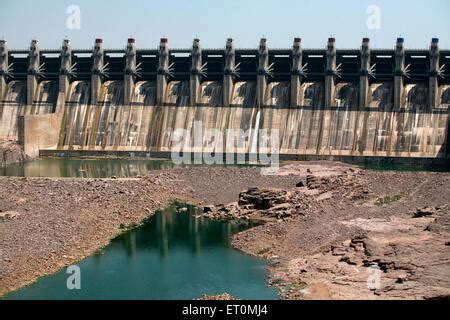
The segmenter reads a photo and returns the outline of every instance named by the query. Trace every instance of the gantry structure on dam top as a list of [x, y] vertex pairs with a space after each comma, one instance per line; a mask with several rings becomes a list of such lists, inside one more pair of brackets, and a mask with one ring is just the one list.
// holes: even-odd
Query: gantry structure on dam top
[[[203, 117], [210, 127], [226, 129], [236, 124], [239, 128], [250, 126], [280, 130], [283, 134], [281, 153], [288, 155], [310, 155], [378, 157], [409, 157], [449, 159], [450, 95], [450, 50], [440, 50], [438, 38], [432, 38], [427, 50], [407, 49], [403, 38], [398, 38], [392, 49], [371, 49], [369, 38], [363, 38], [359, 49], [338, 49], [335, 38], [329, 38], [323, 49], [302, 49], [302, 38], [294, 38], [290, 49], [271, 49], [267, 38], [260, 39], [259, 46], [253, 49], [236, 49], [233, 40], [228, 38], [223, 49], [203, 49], [199, 38], [194, 39], [191, 49], [170, 49], [168, 38], [161, 38], [157, 49], [139, 49], [134, 38], [128, 38], [125, 49], [105, 49], [103, 39], [97, 38], [91, 50], [74, 50], [70, 40], [64, 39], [59, 50], [42, 50], [37, 40], [32, 40], [29, 50], [9, 50], [6, 40], [0, 40], [0, 94], [3, 114], [0, 118], [6, 137], [13, 137], [23, 144], [26, 155], [35, 156], [47, 150], [54, 152], [76, 150], [84, 152], [95, 150], [111, 151], [169, 152], [171, 147], [168, 138], [179, 126], [191, 131], [194, 119]], [[145, 82], [148, 86], [152, 103], [136, 102], [137, 91]], [[215, 88], [214, 95], [219, 97], [217, 105], [203, 102], [208, 87]], [[250, 104], [239, 102], [242, 84], [249, 88]], [[183, 108], [168, 98], [175, 86]], [[148, 115], [135, 117], [116, 116], [115, 109], [121, 114], [132, 114], [139, 109]], [[275, 104], [271, 103], [272, 92], [284, 97]], [[40, 92], [50, 96], [51, 88], [51, 103], [42, 101]], [[50, 106], [44, 113], [36, 112], [38, 105]], [[78, 88], [83, 89], [83, 102], [77, 100]], [[229, 115], [235, 110], [227, 107], [236, 107], [236, 120]], [[112, 95], [115, 100], [113, 108], [109, 108]], [[159, 117], [162, 113], [175, 122]], [[73, 94], [76, 101], [68, 100]], [[140, 139], [133, 139], [134, 135], [140, 135]]]
[[336, 82], [354, 82], [359, 84], [359, 107], [365, 107], [370, 83], [394, 82], [394, 107], [400, 107], [404, 86], [409, 83], [426, 83], [429, 91], [429, 108], [438, 106], [438, 86], [450, 83], [450, 62], [450, 50], [439, 50], [438, 38], [433, 38], [428, 50], [404, 48], [404, 38], [398, 38], [393, 49], [370, 49], [370, 39], [363, 37], [360, 49], [338, 49], [334, 38], [329, 38], [324, 49], [302, 49], [301, 38], [295, 38], [291, 49], [270, 49], [266, 38], [261, 38], [257, 49], [235, 49], [233, 39], [227, 39], [225, 47], [220, 49], [203, 49], [198, 38], [195, 38], [191, 49], [171, 49], [167, 38], [161, 38], [159, 47], [155, 49], [138, 49], [134, 38], [129, 38], [125, 49], [105, 49], [103, 39], [96, 39], [94, 49], [72, 49], [70, 40], [65, 39], [60, 49], [51, 50], [39, 48], [39, 40], [32, 40], [29, 50], [8, 50], [6, 40], [0, 40], [0, 96], [4, 94], [7, 82], [11, 79], [20, 80], [27, 80], [28, 96], [27, 103], [31, 105], [36, 86], [40, 79], [59, 80], [60, 92], [67, 92], [68, 84], [75, 79], [91, 81], [91, 103], [96, 103], [102, 80], [124, 80], [124, 104], [130, 101], [133, 82], [140, 80], [149, 80], [157, 82], [157, 102], [161, 103], [168, 82], [174, 80], [190, 81], [190, 102], [193, 106], [198, 101], [199, 89], [202, 81], [223, 81], [223, 106], [229, 106], [233, 82], [238, 81], [257, 81], [257, 101], [261, 104], [267, 84], [272, 81], [290, 81], [290, 106], [298, 106], [298, 92], [302, 82], [323, 81], [325, 85], [324, 107], [330, 106]]

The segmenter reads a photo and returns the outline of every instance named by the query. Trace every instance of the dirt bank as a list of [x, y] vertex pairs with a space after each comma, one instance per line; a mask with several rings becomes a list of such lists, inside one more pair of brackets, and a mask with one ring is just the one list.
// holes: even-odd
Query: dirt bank
[[[1, 177], [0, 182], [0, 244], [0, 295], [8, 292], [77, 261], [105, 245], [125, 227], [138, 223], [175, 198], [204, 206], [225, 207], [230, 203], [237, 202], [236, 215], [246, 215], [258, 211], [260, 215], [270, 215], [273, 221], [236, 235], [233, 240], [234, 245], [247, 253], [271, 259], [271, 282], [279, 287], [283, 298], [383, 298], [396, 291], [382, 289], [370, 290], [363, 286], [363, 277], [358, 283], [352, 275], [334, 279], [334, 275], [341, 275], [341, 263], [361, 269], [358, 274], [365, 274], [368, 265], [376, 263], [383, 268], [384, 277], [402, 281], [415, 288], [421, 286], [437, 288], [427, 292], [411, 289], [417, 298], [442, 296], [448, 291], [449, 270], [448, 235], [444, 232], [450, 196], [450, 173], [407, 173], [362, 171], [343, 165], [325, 162], [309, 163], [283, 166], [277, 176], [262, 176], [258, 168], [229, 168], [207, 167], [181, 168], [153, 172], [143, 178], [131, 179], [54, 179]], [[372, 248], [378, 248], [376, 240], [385, 238], [374, 233], [373, 226], [396, 224], [402, 224], [407, 220], [417, 227], [415, 233], [425, 232], [428, 237], [432, 234], [434, 247], [429, 247], [437, 254], [430, 257], [427, 242], [418, 240], [404, 251], [399, 243], [394, 255], [384, 247], [372, 255], [366, 244], [373, 240]], [[426, 267], [419, 270], [408, 269], [404, 275], [397, 275], [396, 259], [404, 259], [404, 252], [409, 252], [411, 261], [419, 259], [432, 266], [435, 278]], [[268, 202], [270, 208], [254, 206], [253, 197], [265, 199], [274, 195], [288, 204]], [[396, 227], [378, 227], [384, 232], [392, 232], [392, 239], [405, 239], [411, 234]], [[411, 218], [417, 207], [431, 206], [432, 216]], [[264, 191], [241, 200], [239, 194], [249, 188]], [[411, 281], [413, 273], [423, 280]], [[393, 264], [379, 259], [388, 256]], [[391, 295], [402, 299], [406, 296]], [[320, 268], [328, 264], [334, 267]], [[282, 216], [276, 213], [283, 209]], [[276, 210], [272, 207], [281, 204]]]
[[28, 158], [24, 152], [22, 146], [17, 143], [18, 142], [10, 141], [6, 141], [0, 140], [0, 167], [10, 164], [20, 162], [22, 162], [28, 159]]

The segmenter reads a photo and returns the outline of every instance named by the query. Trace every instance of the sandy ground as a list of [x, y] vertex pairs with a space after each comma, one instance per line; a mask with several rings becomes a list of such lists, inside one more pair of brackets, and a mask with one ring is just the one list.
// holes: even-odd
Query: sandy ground
[[[449, 231], [450, 173], [408, 173], [363, 171], [340, 164], [325, 162], [284, 165], [277, 176], [263, 176], [258, 168], [235, 168], [197, 167], [155, 171], [144, 177], [135, 179], [56, 179], [0, 177], [0, 296], [86, 257], [105, 245], [126, 227], [135, 225], [176, 198], [198, 205], [220, 205], [238, 201], [240, 192], [251, 187], [284, 190], [291, 196], [285, 201], [294, 203], [296, 209], [286, 216], [236, 235], [232, 241], [235, 246], [247, 253], [270, 259], [270, 283], [280, 288], [280, 296], [285, 299], [424, 298], [449, 297], [450, 277]], [[308, 175], [313, 175], [320, 182], [313, 188], [295, 186]], [[381, 270], [381, 285], [367, 286], [369, 272]], [[429, 206], [422, 217], [412, 218], [418, 207]]]

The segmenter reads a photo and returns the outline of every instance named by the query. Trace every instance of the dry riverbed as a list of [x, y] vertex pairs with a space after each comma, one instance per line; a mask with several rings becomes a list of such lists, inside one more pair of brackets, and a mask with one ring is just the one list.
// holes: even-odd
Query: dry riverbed
[[[270, 259], [270, 283], [278, 287], [282, 298], [291, 299], [331, 298], [335, 299], [420, 298], [441, 298], [450, 296], [449, 210], [450, 206], [450, 173], [409, 173], [364, 171], [345, 165], [327, 162], [309, 162], [283, 166], [277, 176], [263, 176], [258, 168], [234, 168], [200, 167], [155, 171], [144, 177], [132, 179], [57, 179], [0, 177], [0, 296], [86, 257], [107, 244], [115, 235], [141, 222], [159, 208], [165, 207], [175, 198], [205, 207], [205, 214], [214, 218], [237, 219], [258, 218], [269, 222], [233, 236], [234, 246], [250, 254]], [[381, 285], [367, 287], [368, 267], [381, 269]]]

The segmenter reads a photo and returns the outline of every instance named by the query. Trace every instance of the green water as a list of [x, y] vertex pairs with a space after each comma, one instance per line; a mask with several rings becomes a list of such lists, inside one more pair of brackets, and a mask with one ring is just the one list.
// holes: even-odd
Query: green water
[[134, 177], [143, 175], [152, 170], [165, 169], [174, 167], [173, 163], [169, 160], [157, 159], [147, 159], [143, 160], [135, 159], [102, 159], [98, 158], [94, 159], [66, 158], [41, 158], [34, 160], [10, 165], [0, 168], [0, 176], [16, 176], [39, 177], [63, 177], [96, 178], [105, 178], [114, 176], [119, 177]]
[[[81, 158], [41, 158], [25, 162], [24, 163], [12, 164], [4, 167], [0, 167], [0, 176], [52, 177], [93, 178], [126, 177], [135, 177], [144, 175], [152, 170], [169, 169], [177, 166], [169, 159], [135, 159]], [[398, 164], [386, 162], [370, 163], [359, 165], [362, 169], [375, 170], [418, 171], [436, 171], [441, 172], [450, 171], [450, 167], [446, 166], [430, 165]], [[224, 166], [254, 167], [259, 166], [254, 164], [243, 164], [239, 165], [219, 165]]]
[[230, 235], [250, 226], [243, 223], [218, 221], [195, 217], [195, 209], [191, 206], [188, 213], [177, 213], [174, 206], [156, 214], [147, 220], [142, 226], [118, 236], [101, 252], [85, 259], [78, 263], [81, 273], [80, 281], [81, 289], [68, 289], [66, 283], [71, 274], [66, 274], [66, 267], [53, 275], [41, 278], [35, 283], [8, 295], [6, 299], [194, 299], [204, 294], [219, 294], [227, 292], [241, 299], [277, 299], [277, 289], [266, 287], [266, 263], [262, 260], [243, 254], [230, 246]]
[[[198, 166], [196, 165], [176, 165], [169, 159], [151, 159], [103, 158], [44, 158], [46, 157], [20, 163], [12, 164], [4, 167], [0, 167], [0, 176], [53, 177], [57, 178], [61, 177], [82, 178], [108, 178], [113, 176], [118, 177], [135, 177], [144, 175], [150, 171], [185, 166]], [[213, 166], [230, 167], [259, 167], [259, 164], [224, 164], [222, 165], [216, 164]]]

